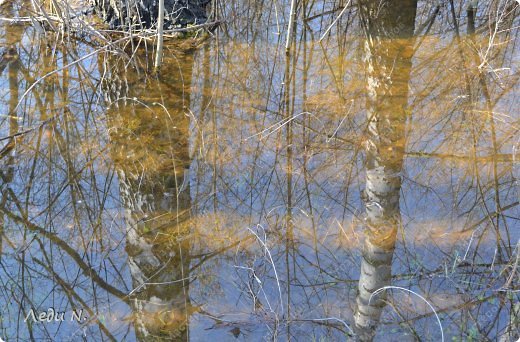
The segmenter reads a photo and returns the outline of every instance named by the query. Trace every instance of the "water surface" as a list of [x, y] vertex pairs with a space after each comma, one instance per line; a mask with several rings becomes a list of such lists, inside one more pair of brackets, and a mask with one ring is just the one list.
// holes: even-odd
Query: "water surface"
[[[288, 9], [279, 4], [228, 3], [221, 9], [226, 20], [210, 39], [168, 43], [159, 75], [152, 71], [153, 40], [104, 50], [69, 65], [103, 45], [88, 35], [44, 33], [37, 26], [1, 23], [0, 38], [0, 179], [0, 337], [7, 340], [101, 341], [240, 340], [322, 340], [435, 341], [514, 340], [519, 328], [519, 195], [518, 6], [512, 1], [500, 2], [497, 9], [508, 13], [496, 28], [491, 6], [479, 8], [476, 33], [471, 34], [464, 5], [457, 2], [458, 28], [454, 28], [448, 4], [430, 21], [436, 8], [422, 1], [417, 6], [383, 10], [375, 16], [371, 2], [350, 7], [325, 37], [319, 40], [338, 14], [337, 5], [316, 0], [300, 12], [293, 45], [286, 54], [284, 30]], [[63, 314], [64, 322], [35, 322], [31, 315], [52, 309]], [[11, 2], [2, 8], [4, 16], [23, 15], [24, 7]]]

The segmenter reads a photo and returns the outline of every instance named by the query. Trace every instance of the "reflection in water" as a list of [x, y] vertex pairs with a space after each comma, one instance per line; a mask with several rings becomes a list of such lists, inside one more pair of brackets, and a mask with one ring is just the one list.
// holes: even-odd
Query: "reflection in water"
[[[0, 288], [0, 338], [7, 340], [103, 341], [168, 340], [324, 340], [339, 341], [354, 337], [351, 328], [363, 340], [402, 340], [405, 334], [419, 340], [441, 340], [433, 310], [415, 296], [397, 291], [370, 299], [371, 292], [389, 283], [416, 292], [429, 301], [439, 314], [447, 340], [518, 340], [520, 285], [518, 175], [518, 112], [519, 8], [514, 1], [480, 2], [467, 20], [467, 0], [436, 3], [408, 1], [361, 1], [342, 9], [348, 1], [299, 1], [293, 43], [288, 55], [284, 54], [286, 1], [219, 1], [218, 17], [226, 21], [204, 47], [187, 54], [173, 50], [166, 52], [163, 71], [158, 77], [144, 67], [132, 70], [133, 64], [146, 64], [145, 49], [134, 49], [125, 60], [116, 48], [109, 57], [95, 52], [103, 42], [82, 37], [39, 33], [32, 25], [15, 26], [0, 20], [0, 108], [1, 233]], [[73, 308], [84, 308], [85, 322], [23, 322], [29, 308], [39, 312], [52, 306], [69, 316]], [[89, 57], [41, 79], [44, 75], [91, 53]], [[474, 35], [465, 36], [465, 26], [474, 26]], [[497, 34], [492, 37], [488, 29], [497, 27]], [[154, 42], [146, 41], [150, 55]]]
[[357, 311], [355, 315], [355, 323], [361, 340], [372, 340], [385, 303], [385, 293], [373, 296], [374, 292], [390, 284], [391, 278], [392, 261], [398, 228], [401, 224], [400, 197], [405, 139], [405, 125], [407, 117], [408, 89], [412, 63], [413, 47], [409, 37], [413, 36], [417, 1], [403, 1], [398, 4], [387, 1], [375, 1], [361, 1], [359, 8], [366, 38], [365, 45], [365, 61], [366, 66], [368, 135], [366, 143], [366, 186], [365, 191], [366, 231], [357, 300]]
[[[19, 97], [18, 62], [18, 49], [17, 45], [20, 41], [22, 31], [14, 27], [7, 27], [5, 36], [9, 38], [5, 49], [0, 55], [0, 74], [2, 74], [7, 66], [9, 103], [8, 104], [8, 113], [14, 113]], [[10, 139], [0, 150], [0, 158], [5, 158], [5, 162], [0, 172], [0, 179], [2, 182], [0, 188], [1, 194], [0, 203], [0, 207], [5, 207], [8, 198], [6, 186], [13, 181], [14, 174], [15, 154], [15, 144], [14, 139]], [[19, 125], [15, 115], [11, 115], [8, 120], [9, 136], [15, 135], [19, 130]], [[0, 213], [0, 260], [2, 256], [4, 225], [4, 215]], [[6, 4], [10, 13], [14, 13], [13, 4]]]
[[190, 234], [190, 188], [186, 176], [189, 172], [190, 162], [188, 139], [189, 119], [186, 112], [189, 107], [189, 97], [184, 93], [190, 88], [193, 62], [193, 56], [189, 53], [176, 58], [169, 69], [162, 69], [162, 75], [156, 76], [130, 69], [123, 73], [123, 65], [107, 59], [104, 66], [112, 72], [105, 81], [110, 107], [108, 117], [110, 136], [110, 151], [119, 177], [120, 197], [126, 212], [125, 217], [127, 227], [126, 248], [133, 289], [130, 296], [137, 339], [141, 341], [175, 340], [184, 341], [189, 339], [189, 317], [191, 308], [189, 296]]

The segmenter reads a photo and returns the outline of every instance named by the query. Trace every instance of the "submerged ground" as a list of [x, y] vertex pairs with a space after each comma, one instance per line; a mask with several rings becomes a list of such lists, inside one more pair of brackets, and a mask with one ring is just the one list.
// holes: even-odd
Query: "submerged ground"
[[[0, 21], [0, 337], [7, 340], [103, 341], [165, 340], [217, 341], [374, 339], [380, 341], [516, 341], [520, 324], [519, 98], [518, 5], [515, 1], [495, 1], [479, 5], [473, 33], [464, 2], [439, 6], [420, 1], [415, 14], [401, 14], [392, 22], [365, 19], [359, 5], [321, 1], [300, 3], [293, 40], [287, 55], [285, 44], [289, 7], [275, 2], [229, 2], [220, 6], [221, 26], [204, 42], [167, 45], [160, 74], [150, 71], [154, 40], [141, 39], [108, 49], [96, 38], [81, 33], [59, 34], [34, 23]], [[26, 16], [24, 4], [12, 2], [1, 4], [4, 17]], [[52, 322], [39, 322], [39, 313], [57, 311]], [[366, 319], [381, 316], [377, 324]], [[332, 26], [344, 6], [349, 6]]]

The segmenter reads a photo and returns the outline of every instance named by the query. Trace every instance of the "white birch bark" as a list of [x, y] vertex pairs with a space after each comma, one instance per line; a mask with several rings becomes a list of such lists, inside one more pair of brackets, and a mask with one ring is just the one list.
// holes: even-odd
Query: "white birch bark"
[[399, 206], [404, 145], [404, 125], [407, 117], [408, 85], [411, 68], [412, 46], [409, 37], [413, 35], [416, 7], [416, 1], [399, 1], [360, 1], [360, 15], [365, 34], [365, 53], [368, 135], [366, 143], [366, 184], [365, 193], [366, 225], [360, 276], [356, 301], [357, 309], [354, 317], [357, 336], [363, 341], [372, 341], [385, 304], [385, 293], [372, 297], [372, 293], [385, 286], [390, 285], [392, 261], [398, 227], [400, 223], [400, 210]]
[[[178, 58], [183, 67], [176, 65], [168, 70], [168, 80], [177, 79], [178, 83], [169, 85], [157, 78], [148, 78], [144, 80], [131, 70], [126, 71], [126, 79], [108, 78], [109, 97], [113, 102], [107, 114], [110, 128], [110, 153], [115, 165], [119, 179], [121, 203], [125, 211], [126, 237], [126, 249], [133, 290], [130, 300], [134, 312], [133, 318], [137, 339], [141, 341], [168, 341], [172, 340], [187, 341], [189, 334], [189, 317], [192, 311], [189, 296], [190, 236], [190, 189], [187, 175], [190, 163], [188, 139], [189, 118], [183, 113], [189, 106], [189, 98], [185, 98], [186, 89], [190, 87], [193, 60], [190, 55]], [[153, 102], [159, 102], [168, 109], [168, 113], [160, 106], [153, 106]], [[111, 65], [111, 70], [115, 75], [118, 66]], [[159, 89], [164, 89], [169, 92], [160, 96]], [[175, 78], [181, 68], [183, 75]]]

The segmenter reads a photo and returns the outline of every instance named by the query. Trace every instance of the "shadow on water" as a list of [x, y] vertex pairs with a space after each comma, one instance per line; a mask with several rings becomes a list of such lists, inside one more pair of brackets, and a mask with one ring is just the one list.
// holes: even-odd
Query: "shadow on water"
[[[519, 146], [518, 87], [518, 6], [514, 1], [479, 3], [474, 9], [468, 1], [442, 1], [440, 5], [408, 0], [399, 2], [361, 0], [354, 2], [300, 1], [290, 49], [285, 49], [286, 6], [275, 2], [242, 2], [231, 0], [218, 6], [217, 15], [226, 19], [212, 37], [194, 49], [166, 44], [163, 67], [158, 74], [151, 70], [154, 40], [138, 40], [96, 53], [100, 43], [85, 36], [44, 34], [39, 26], [0, 21], [0, 337], [9, 340], [115, 340], [120, 341], [223, 340], [358, 340], [369, 341], [440, 340], [442, 335], [452, 341], [515, 341], [518, 337], [520, 307], [518, 150]], [[5, 16], [23, 15], [25, 9], [14, 1], [0, 5]], [[182, 44], [195, 46], [196, 38]]]

